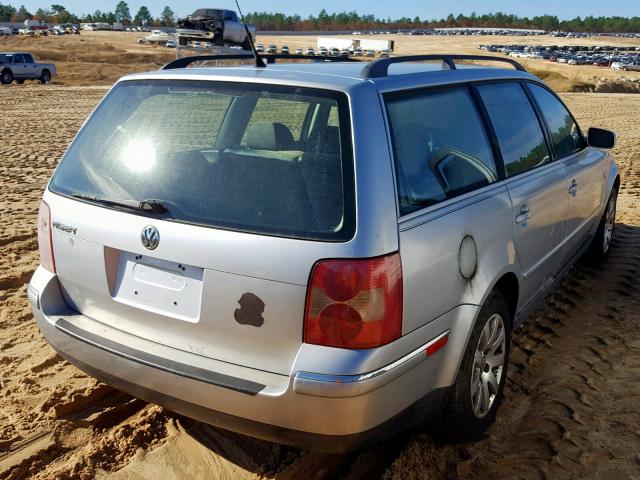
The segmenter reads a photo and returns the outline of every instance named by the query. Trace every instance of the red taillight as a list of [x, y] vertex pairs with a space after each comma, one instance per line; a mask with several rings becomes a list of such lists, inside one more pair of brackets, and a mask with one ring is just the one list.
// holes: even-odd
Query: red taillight
[[371, 259], [341, 260], [329, 260], [317, 262], [312, 272], [307, 292], [304, 331], [304, 341], [311, 344], [354, 349], [371, 348], [384, 345], [400, 337], [402, 328], [402, 271], [399, 253]]
[[53, 273], [56, 273], [55, 262], [52, 239], [51, 220], [50, 209], [47, 203], [41, 201], [38, 214], [38, 223], [37, 230], [39, 250], [41, 265], [46, 269]]

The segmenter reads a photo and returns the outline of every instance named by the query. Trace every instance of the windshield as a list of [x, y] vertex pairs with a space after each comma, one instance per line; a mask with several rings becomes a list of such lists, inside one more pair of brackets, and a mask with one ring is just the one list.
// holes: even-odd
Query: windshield
[[192, 17], [205, 17], [219, 19], [222, 17], [223, 12], [222, 10], [212, 9], [197, 9], [192, 15]]
[[348, 104], [345, 94], [304, 88], [194, 81], [123, 81], [113, 89], [80, 132], [63, 158], [50, 183], [53, 192], [82, 199], [92, 199], [106, 208], [117, 208], [117, 204], [138, 205], [151, 201], [163, 206], [161, 219], [245, 231], [300, 238], [340, 241], [351, 239], [355, 228], [354, 195]]

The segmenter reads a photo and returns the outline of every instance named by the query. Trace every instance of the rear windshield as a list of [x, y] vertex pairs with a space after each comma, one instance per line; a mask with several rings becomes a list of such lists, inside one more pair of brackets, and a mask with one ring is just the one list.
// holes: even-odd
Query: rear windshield
[[[50, 190], [59, 194], [131, 205], [148, 201], [160, 202], [168, 211], [153, 214], [165, 220], [281, 236], [344, 242], [353, 236], [355, 224], [353, 175], [348, 104], [345, 94], [316, 89], [203, 81], [147, 80], [122, 82], [112, 90], [80, 132], [63, 158], [50, 183]], [[106, 208], [119, 208], [110, 203]]]

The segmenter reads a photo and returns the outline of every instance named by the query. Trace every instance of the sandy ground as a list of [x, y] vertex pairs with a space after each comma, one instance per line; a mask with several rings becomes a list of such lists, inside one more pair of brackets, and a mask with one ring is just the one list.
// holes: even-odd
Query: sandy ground
[[[139, 33], [127, 32], [83, 32], [78, 36], [17, 37], [0, 37], [0, 51], [15, 50], [31, 51], [39, 60], [55, 62], [58, 70], [58, 76], [54, 83], [62, 85], [110, 85], [121, 76], [129, 73], [155, 69], [176, 58], [176, 51], [162, 46], [140, 45], [136, 41], [143, 36]], [[477, 44], [576, 45], [611, 45], [640, 46], [640, 39], [601, 37], [578, 39], [556, 38], [548, 35], [531, 37], [505, 36], [418, 36], [375, 35], [371, 36], [344, 36], [335, 38], [366, 38], [394, 40], [396, 55], [423, 53], [450, 53], [489, 54], [477, 49]], [[553, 63], [544, 60], [518, 59], [529, 69], [541, 76], [557, 91], [565, 92], [593, 90], [597, 82], [593, 77], [600, 77], [612, 82], [622, 77], [630, 79], [640, 79], [640, 72], [618, 72], [605, 67], [585, 66], [575, 66]], [[279, 48], [283, 45], [288, 45], [292, 52], [297, 48], [317, 47], [317, 36], [257, 36], [257, 42], [265, 45], [274, 44]]]
[[328, 455], [297, 450], [218, 430], [133, 398], [95, 381], [61, 359], [40, 336], [26, 300], [27, 283], [38, 261], [34, 224], [40, 195], [53, 167], [85, 118], [107, 89], [66, 85], [28, 85], [0, 88], [0, 280], [0, 479], [46, 479], [107, 478], [112, 479], [279, 478], [387, 478], [391, 479], [500, 478], [640, 478], [640, 283], [640, 114], [640, 96], [613, 94], [567, 94], [563, 95], [585, 129], [591, 125], [615, 129], [619, 139], [615, 152], [622, 171], [618, 221], [611, 257], [604, 265], [593, 268], [580, 263], [520, 330], [514, 333], [512, 355], [504, 402], [497, 420], [486, 439], [470, 445], [445, 445], [437, 443], [427, 430], [404, 433], [362, 452], [345, 455]]

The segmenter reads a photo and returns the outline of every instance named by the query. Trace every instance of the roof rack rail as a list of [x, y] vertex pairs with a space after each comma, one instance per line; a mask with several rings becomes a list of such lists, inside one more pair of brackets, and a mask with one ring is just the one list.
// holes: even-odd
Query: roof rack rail
[[448, 55], [444, 54], [428, 54], [426, 55], [413, 55], [383, 58], [370, 63], [363, 68], [360, 77], [368, 79], [384, 77], [388, 75], [388, 69], [391, 64], [417, 61], [432, 60], [441, 60], [447, 69], [455, 70], [457, 67], [453, 60], [484, 60], [508, 63], [515, 67], [515, 70], [527, 72], [522, 64], [510, 58], [499, 57], [495, 56], [452, 54]]
[[[190, 56], [177, 59], [163, 66], [160, 70], [167, 70], [185, 68], [191, 64], [198, 62], [252, 59], [256, 58], [250, 53], [240, 53], [237, 54], [203, 55]], [[260, 56], [269, 64], [273, 64], [280, 59], [290, 59], [295, 60], [300, 59], [327, 62], [361, 62], [361, 60], [348, 57], [337, 57], [314, 55], [286, 54], [265, 54]]]

